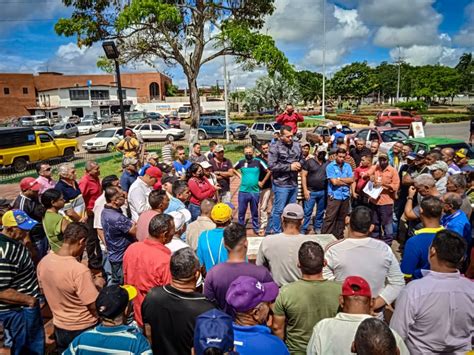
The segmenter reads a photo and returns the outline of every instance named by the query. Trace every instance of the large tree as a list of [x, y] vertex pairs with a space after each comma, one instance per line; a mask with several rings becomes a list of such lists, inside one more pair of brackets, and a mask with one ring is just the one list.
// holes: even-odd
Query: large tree
[[331, 80], [331, 85], [334, 90], [335, 94], [340, 95], [343, 97], [352, 97], [361, 99], [371, 93], [376, 89], [376, 84], [373, 70], [368, 66], [366, 62], [355, 62], [346, 66], [345, 66], [335, 74]]
[[458, 63], [455, 68], [460, 73], [461, 77], [461, 89], [464, 93], [468, 93], [474, 92], [474, 59], [472, 53], [464, 53], [460, 58]]
[[316, 72], [312, 72], [307, 70], [303, 70], [296, 73], [296, 83], [302, 99], [305, 103], [313, 101], [318, 97], [322, 96], [322, 74]]
[[124, 2], [120, 0], [63, 0], [65, 5], [74, 9], [70, 18], [59, 20], [55, 27], [57, 33], [66, 36], [77, 36], [78, 46], [90, 46], [96, 42], [112, 39], [117, 41], [121, 54], [121, 62], [140, 61], [152, 63], [159, 59], [172, 66], [176, 65], [181, 67], [187, 79], [189, 89], [192, 112], [192, 129], [198, 125], [200, 102], [197, 80], [202, 66], [223, 55], [234, 55], [239, 62], [243, 62], [246, 69], [251, 69], [258, 65], [265, 65], [272, 76], [277, 71], [284, 77], [292, 77], [293, 69], [284, 54], [277, 49], [272, 38], [259, 32], [264, 24], [265, 17], [273, 13], [275, 0], [130, 0], [126, 6], [121, 6]]

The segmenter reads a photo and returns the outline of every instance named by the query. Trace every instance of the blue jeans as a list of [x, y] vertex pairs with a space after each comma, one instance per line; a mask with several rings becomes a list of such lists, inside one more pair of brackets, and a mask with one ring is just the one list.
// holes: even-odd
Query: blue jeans
[[251, 217], [252, 221], [252, 226], [255, 233], [258, 234], [259, 230], [258, 208], [259, 198], [260, 197], [259, 193], [251, 193], [239, 191], [238, 198], [238, 220], [239, 224], [245, 225], [245, 217], [248, 205], [250, 204]]
[[124, 281], [123, 268], [123, 262], [110, 262], [111, 266], [112, 275], [111, 276], [111, 280], [109, 284], [110, 285], [123, 285]]
[[201, 214], [201, 210], [200, 206], [196, 205], [192, 203], [189, 203], [188, 209], [191, 214], [191, 218], [190, 222], [192, 222], [196, 220]]
[[107, 251], [104, 251], [103, 254], [102, 264], [107, 286], [110, 286], [112, 281], [112, 268], [111, 264], [109, 260]]
[[38, 259], [41, 260], [48, 252], [50, 248], [48, 239], [46, 238], [48, 237], [44, 237], [34, 242], [36, 246], [38, 253]]
[[41, 314], [39, 305], [33, 308], [25, 307], [20, 309], [0, 312], [0, 323], [3, 325], [5, 337], [5, 346], [11, 349], [11, 354], [15, 355], [24, 354], [42, 355], [45, 351], [45, 336]]
[[298, 186], [290, 187], [280, 187], [274, 184], [273, 183], [274, 200], [273, 204], [271, 221], [267, 228], [267, 232], [280, 233], [282, 232], [281, 221], [281, 216], [284, 208], [287, 204], [292, 203], [296, 203], [298, 190]]
[[372, 222], [374, 226], [374, 229], [372, 233], [372, 237], [374, 238], [383, 240], [386, 244], [391, 245], [393, 240], [393, 205], [372, 205]]
[[313, 220], [313, 226], [314, 230], [321, 230], [323, 222], [323, 218], [326, 205], [326, 193], [325, 189], [320, 191], [310, 191], [310, 199], [304, 201], [304, 220], [303, 225], [301, 231], [303, 234], [307, 232], [310, 223], [314, 208], [315, 204], [317, 205], [317, 211], [315, 216]]

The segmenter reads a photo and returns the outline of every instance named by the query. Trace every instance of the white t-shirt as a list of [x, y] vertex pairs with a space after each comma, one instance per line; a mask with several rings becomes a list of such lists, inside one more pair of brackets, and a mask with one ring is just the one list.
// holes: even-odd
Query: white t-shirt
[[151, 191], [152, 191], [152, 187], [148, 186], [142, 179], [141, 177], [138, 177], [136, 181], [131, 185], [128, 194], [128, 202], [129, 202], [132, 220], [135, 222], [138, 220], [140, 214], [147, 210], [152, 209], [148, 203], [148, 197]]
[[179, 238], [173, 237], [173, 239], [168, 244], [164, 245], [173, 253], [179, 250], [190, 246]]

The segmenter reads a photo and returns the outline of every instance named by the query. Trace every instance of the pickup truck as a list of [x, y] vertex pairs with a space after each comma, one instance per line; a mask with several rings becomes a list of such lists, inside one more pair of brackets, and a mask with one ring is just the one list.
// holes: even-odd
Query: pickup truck
[[54, 139], [51, 135], [44, 131], [36, 131], [32, 128], [14, 128], [6, 127], [0, 129], [0, 167], [6, 167], [11, 166], [15, 172], [23, 172], [28, 168], [28, 164], [44, 160], [61, 157], [67, 161], [72, 161], [78, 144], [77, 139]]
[[[202, 114], [200, 119], [198, 127], [198, 139], [203, 140], [213, 138], [226, 138], [226, 128], [225, 117], [218, 115], [212, 114], [206, 115]], [[229, 135], [231, 139], [244, 139], [248, 133], [249, 130], [247, 126], [239, 123], [229, 122]]]

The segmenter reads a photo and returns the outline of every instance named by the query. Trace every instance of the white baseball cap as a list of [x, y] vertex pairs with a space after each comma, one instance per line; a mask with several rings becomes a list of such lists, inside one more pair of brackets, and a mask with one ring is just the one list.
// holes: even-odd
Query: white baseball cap
[[168, 215], [172, 216], [175, 224], [175, 228], [176, 230], [180, 230], [183, 226], [191, 220], [191, 214], [188, 209], [179, 209], [181, 210], [169, 212]]

